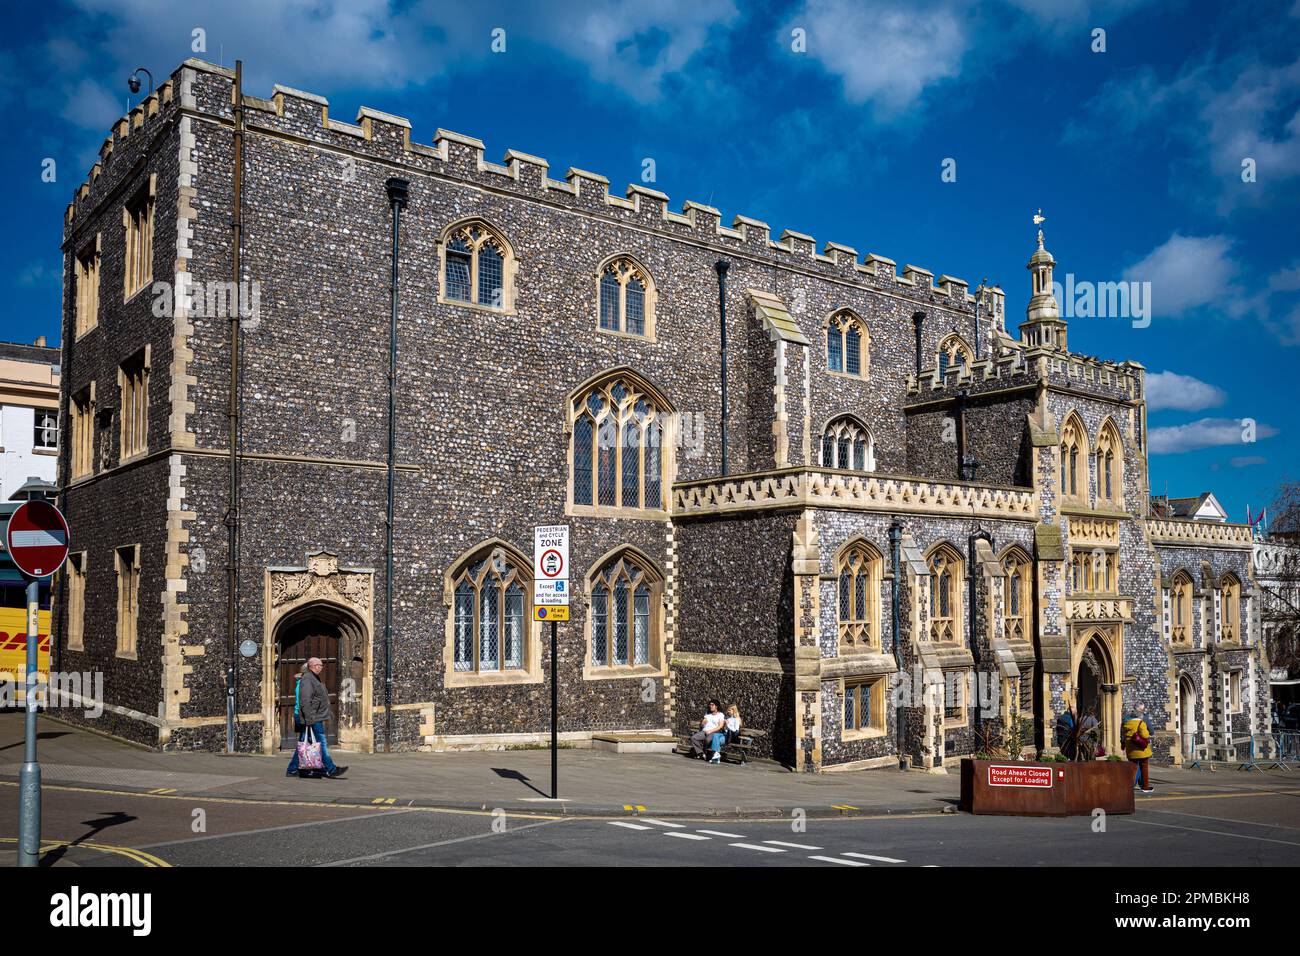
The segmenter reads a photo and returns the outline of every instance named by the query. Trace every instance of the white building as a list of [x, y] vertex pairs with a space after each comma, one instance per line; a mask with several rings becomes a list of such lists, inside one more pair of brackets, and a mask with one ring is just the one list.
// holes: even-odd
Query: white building
[[59, 440], [58, 413], [60, 370], [60, 350], [46, 345], [43, 336], [34, 344], [0, 343], [0, 500], [6, 500], [32, 476], [52, 482], [56, 481]]

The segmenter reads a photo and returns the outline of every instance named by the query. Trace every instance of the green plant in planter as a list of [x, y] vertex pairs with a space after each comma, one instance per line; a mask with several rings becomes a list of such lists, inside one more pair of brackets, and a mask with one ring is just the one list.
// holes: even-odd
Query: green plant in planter
[[1106, 759], [1110, 762], [1122, 762], [1123, 758], [1117, 755], [1109, 755]]

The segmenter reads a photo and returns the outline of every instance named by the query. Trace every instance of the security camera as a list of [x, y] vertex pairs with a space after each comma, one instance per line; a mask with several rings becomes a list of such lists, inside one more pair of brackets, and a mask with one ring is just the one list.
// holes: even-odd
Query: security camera
[[133, 94], [137, 94], [140, 90], [141, 86], [139, 78], [135, 74], [129, 76], [127, 81], [129, 90]]

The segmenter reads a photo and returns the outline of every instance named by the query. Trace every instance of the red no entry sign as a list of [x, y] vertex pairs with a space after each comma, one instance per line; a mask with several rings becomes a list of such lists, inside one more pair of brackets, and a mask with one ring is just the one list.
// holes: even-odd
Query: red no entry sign
[[57, 508], [45, 501], [31, 500], [20, 505], [10, 518], [7, 529], [6, 541], [10, 556], [19, 569], [29, 576], [40, 577], [51, 575], [61, 567], [68, 554], [69, 529], [65, 519]]

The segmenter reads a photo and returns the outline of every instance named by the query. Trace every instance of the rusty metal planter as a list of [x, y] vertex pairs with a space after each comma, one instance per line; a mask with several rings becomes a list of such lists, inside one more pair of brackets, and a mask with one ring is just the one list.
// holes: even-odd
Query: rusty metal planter
[[1127, 762], [1105, 761], [1071, 762], [1021, 762], [967, 759], [961, 761], [961, 809], [974, 814], [1047, 816], [1088, 815], [1098, 807], [1109, 813], [1134, 813], [1133, 770]]

